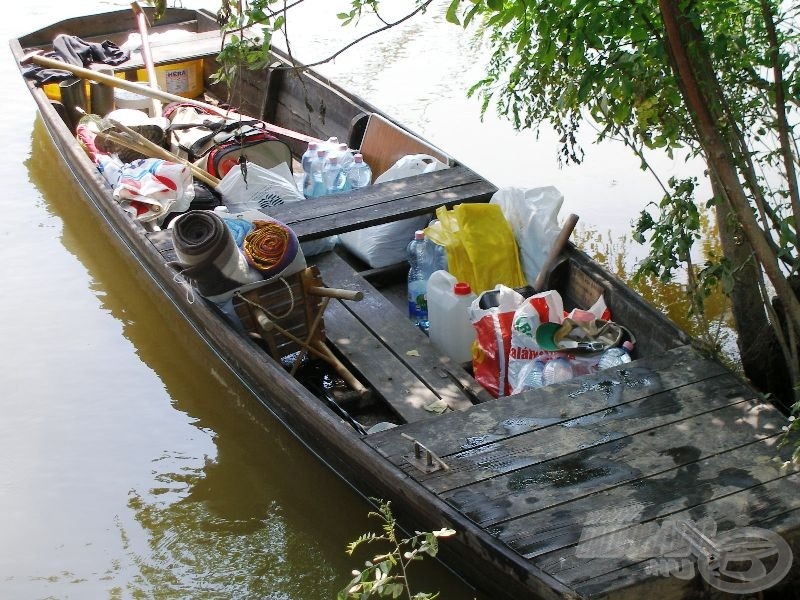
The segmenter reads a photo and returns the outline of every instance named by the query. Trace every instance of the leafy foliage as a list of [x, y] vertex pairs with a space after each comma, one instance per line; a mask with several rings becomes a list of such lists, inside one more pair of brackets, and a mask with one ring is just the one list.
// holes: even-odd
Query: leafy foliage
[[340, 600], [361, 600], [372, 597], [385, 598], [398, 598], [404, 595], [410, 600], [434, 600], [439, 594], [417, 593], [412, 595], [407, 577], [407, 570], [412, 562], [422, 560], [424, 555], [435, 557], [438, 552], [438, 540], [455, 534], [454, 530], [445, 528], [434, 532], [417, 532], [409, 538], [398, 537], [397, 525], [389, 502], [373, 499], [378, 504], [378, 512], [369, 512], [369, 516], [377, 518], [381, 521], [381, 533], [368, 532], [362, 535], [356, 540], [348, 544], [347, 552], [351, 557], [360, 546], [367, 544], [381, 544], [389, 547], [387, 551], [376, 555], [370, 560], [366, 561], [363, 570], [353, 570], [353, 579], [336, 597]]

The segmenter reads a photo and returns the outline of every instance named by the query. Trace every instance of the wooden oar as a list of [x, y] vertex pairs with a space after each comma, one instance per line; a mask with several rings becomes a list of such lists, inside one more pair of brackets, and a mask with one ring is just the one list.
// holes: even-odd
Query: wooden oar
[[[136, 19], [141, 38], [141, 51], [148, 77], [149, 86], [154, 90], [159, 91], [156, 73], [149, 41], [147, 17], [138, 2], [133, 2], [131, 6]], [[155, 98], [151, 98], [152, 106], [152, 117], [162, 116], [162, 106], [160, 101]]]
[[[184, 97], [160, 90], [155, 90], [146, 85], [109, 75], [90, 69], [70, 64], [35, 53], [27, 56], [23, 62], [29, 61], [48, 68], [68, 71], [80, 77], [123, 89], [151, 98], [155, 98], [165, 102], [180, 102], [199, 107], [225, 117], [242, 117], [248, 119], [252, 117], [221, 108], [212, 104], [189, 98]], [[265, 122], [264, 127], [268, 131], [305, 142], [319, 142], [323, 141], [314, 137]]]
[[561, 230], [557, 236], [544, 263], [533, 284], [534, 290], [538, 293], [546, 290], [550, 275], [554, 268], [564, 247], [576, 225], [580, 217], [574, 214], [570, 214], [567, 218]]

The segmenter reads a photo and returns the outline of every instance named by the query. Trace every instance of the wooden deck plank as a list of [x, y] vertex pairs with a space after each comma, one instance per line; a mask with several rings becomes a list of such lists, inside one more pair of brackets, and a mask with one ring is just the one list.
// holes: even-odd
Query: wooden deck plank
[[[444, 457], [469, 449], [474, 449], [511, 437], [566, 423], [590, 415], [601, 416], [610, 409], [669, 390], [714, 377], [727, 372], [719, 363], [703, 358], [690, 347], [684, 346], [655, 357], [633, 361], [621, 369], [610, 369], [591, 376], [581, 377], [560, 384], [481, 404], [463, 413], [446, 413], [436, 425], [419, 423], [402, 427], [402, 431], [417, 439], [437, 454]], [[370, 438], [370, 444], [396, 464], [404, 464], [402, 457], [408, 450], [408, 442], [398, 434], [400, 430], [379, 433]]]
[[[795, 472], [760, 485], [669, 515], [669, 520], [687, 519], [696, 522], [702, 519], [709, 519], [716, 523], [719, 532], [738, 527], [766, 522], [797, 510], [797, 490], [800, 483], [800, 473]], [[629, 585], [628, 579], [637, 577], [637, 572], [644, 571], [646, 558], [636, 555], [638, 550], [630, 548], [633, 557], [627, 556], [595, 558], [575, 554], [593, 552], [585, 546], [576, 552], [577, 546], [543, 555], [533, 562], [560, 581], [571, 587], [588, 591], [592, 581], [618, 571], [613, 577], [617, 580], [612, 588], [623, 588]], [[620, 533], [617, 531], [606, 536], [597, 536], [590, 548], [603, 548], [603, 542], [608, 541], [607, 547], [619, 548]], [[791, 531], [795, 527], [783, 521], [776, 533]], [[653, 529], [667, 519], [657, 519], [645, 522]], [[595, 592], [609, 589], [605, 581], [603, 586]], [[787, 504], [790, 499], [794, 505]], [[636, 519], [633, 524], [641, 522]]]
[[614, 442], [614, 446], [620, 449], [631, 443], [631, 436], [673, 423], [680, 422], [743, 400], [741, 384], [733, 376], [724, 375], [663, 392], [597, 413], [474, 448], [468, 448], [446, 457], [450, 469], [446, 472], [439, 472], [419, 479], [428, 487], [442, 494], [468, 485], [481, 496], [489, 491], [471, 484], [497, 478], [496, 486], [505, 487], [508, 474], [514, 474], [522, 470], [529, 472], [539, 469], [549, 470], [549, 466], [535, 467], [552, 460], [575, 460], [572, 454]]
[[470, 377], [457, 365], [451, 364], [446, 357], [442, 357], [430, 343], [426, 335], [414, 326], [408, 318], [354, 271], [346, 262], [332, 251], [313, 258], [327, 286], [361, 291], [365, 294], [363, 301], [345, 304], [345, 308], [367, 327], [375, 339], [391, 350], [398, 360], [453, 410], [463, 410], [473, 406], [471, 399], [456, 383], [458, 377]]
[[[167, 64], [177, 62], [183, 62], [208, 56], [215, 56], [220, 52], [222, 45], [222, 39], [218, 31], [194, 33], [184, 40], [169, 42], [154, 42], [151, 46], [153, 61], [155, 65]], [[144, 68], [144, 62], [140, 53], [136, 53], [131, 59], [115, 67], [115, 71], [121, 71]]]
[[[270, 216], [291, 227], [301, 241], [306, 241], [410, 217], [434, 212], [438, 206], [451, 206], [458, 203], [488, 201], [497, 188], [464, 166], [455, 166], [440, 171], [376, 185], [352, 192], [299, 202], [294, 202], [271, 208], [267, 211]], [[230, 205], [231, 212], [235, 212], [241, 208], [236, 205]]]
[[[715, 379], [661, 394], [660, 413], [654, 412], [648, 416], [645, 409], [653, 406], [648, 401], [633, 409], [634, 418], [605, 421], [586, 427], [551, 428], [516, 438], [475, 455], [464, 452], [465, 458], [451, 457], [446, 460], [450, 470], [440, 477], [427, 479], [424, 483], [484, 527], [512, 518], [603, 490], [608, 487], [666, 470], [775, 433], [786, 422], [773, 413], [764, 419], [762, 407], [742, 397], [740, 385], [723, 384]], [[720, 398], [712, 401], [712, 395], [718, 388]], [[697, 436], [687, 446], [687, 437]], [[757, 427], [751, 422], [761, 420]]]
[[[494, 535], [527, 558], [533, 558], [578, 544], [587, 517], [600, 511], [611, 514], [623, 507], [640, 506], [642, 522], [664, 517], [680, 511], [788, 475], [773, 458], [789, 459], [791, 447], [778, 448], [779, 436], [773, 435], [735, 449], [692, 462], [678, 465], [671, 469], [607, 489], [601, 492], [536, 511], [514, 520], [500, 523], [490, 528]], [[620, 522], [620, 529], [626, 525]]]
[[437, 416], [424, 408], [437, 401], [438, 397], [417, 377], [354, 316], [342, 302], [336, 300], [329, 303], [325, 313], [326, 332], [329, 339], [369, 382], [370, 386], [385, 399], [392, 409], [406, 422], [413, 422]]

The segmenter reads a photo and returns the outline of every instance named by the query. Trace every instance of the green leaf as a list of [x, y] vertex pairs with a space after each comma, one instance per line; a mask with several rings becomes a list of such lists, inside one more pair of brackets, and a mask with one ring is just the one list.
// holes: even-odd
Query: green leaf
[[501, 11], [503, 8], [503, 0], [487, 0], [487, 4], [490, 9], [494, 11]]
[[450, 4], [447, 9], [445, 17], [447, 22], [458, 25], [460, 25], [460, 23], [457, 15], [457, 11], [460, 5], [461, 0], [452, 0]]

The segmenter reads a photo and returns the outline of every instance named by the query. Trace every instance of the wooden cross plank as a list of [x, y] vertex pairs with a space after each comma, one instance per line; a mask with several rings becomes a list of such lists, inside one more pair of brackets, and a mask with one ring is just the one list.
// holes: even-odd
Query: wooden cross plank
[[[437, 207], [467, 202], [487, 202], [497, 188], [464, 166], [455, 166], [448, 169], [395, 181], [369, 186], [360, 190], [297, 202], [293, 202], [270, 208], [266, 213], [273, 218], [291, 227], [302, 242], [419, 215], [433, 213]], [[232, 213], [240, 209], [235, 205], [231, 205]]]
[[329, 303], [325, 315], [326, 329], [328, 338], [357, 369], [362, 376], [377, 393], [384, 398], [393, 410], [406, 422], [413, 422], [436, 416], [433, 412], [424, 409], [425, 407], [437, 401], [438, 397], [385, 346], [348, 310], [348, 306], [337, 300]]
[[[420, 423], [403, 427], [402, 431], [420, 441], [440, 456], [447, 456], [519, 435], [540, 430], [590, 415], [601, 416], [611, 408], [714, 377], [727, 372], [719, 363], [703, 358], [690, 347], [685, 346], [661, 354], [655, 357], [637, 360], [620, 369], [610, 369], [591, 376], [581, 377], [556, 385], [481, 404], [465, 412], [443, 415], [441, 423], [433, 424]], [[385, 431], [370, 437], [369, 443], [396, 464], [403, 464], [402, 456], [407, 450], [407, 445], [397, 431]]]
[[[442, 497], [484, 527], [578, 499], [629, 482], [670, 470], [760, 439], [777, 434], [784, 422], [778, 415], [764, 419], [761, 409], [746, 400], [723, 408], [664, 426], [529, 466], [480, 483], [446, 493]], [[756, 419], [766, 422], [753, 425]], [[450, 457], [448, 465], [455, 464]]]
[[[797, 513], [796, 492], [800, 483], [800, 472], [791, 474], [670, 515], [669, 520], [687, 519], [696, 522], [703, 518], [713, 520], [720, 532], [739, 526], [752, 525], [756, 526], [760, 523], [770, 521], [788, 513]], [[644, 574], [646, 558], [639, 557], [633, 547], [629, 551], [633, 556], [602, 557], [577, 556], [586, 550], [577, 551], [577, 546], [543, 555], [532, 562], [567, 585], [583, 592], [596, 593], [600, 591], [609, 592], [607, 579], [598, 587], [598, 578], [612, 574], [615, 589], [628, 587]], [[797, 519], [784, 522], [776, 533], [782, 533], [793, 541], [798, 523]], [[654, 529], [666, 519], [657, 519], [643, 523]], [[617, 531], [607, 545], [613, 547], [622, 537]], [[602, 548], [602, 540], [598, 539], [592, 548]], [[787, 504], [787, 500], [793, 500], [794, 506]]]
[[[791, 447], [778, 448], [780, 436], [774, 435], [723, 453], [685, 464], [675, 464], [674, 468], [616, 486], [595, 494], [553, 505], [518, 518], [500, 523], [490, 528], [494, 535], [527, 558], [533, 558], [578, 544], [585, 523], [599, 514], [617, 515], [628, 507], [636, 507], [643, 522], [668, 515], [788, 475], [781, 462], [791, 456]], [[626, 527], [625, 519], [619, 519], [619, 528]]]

